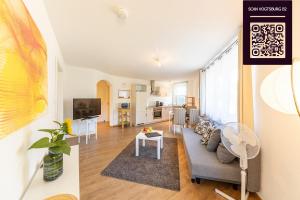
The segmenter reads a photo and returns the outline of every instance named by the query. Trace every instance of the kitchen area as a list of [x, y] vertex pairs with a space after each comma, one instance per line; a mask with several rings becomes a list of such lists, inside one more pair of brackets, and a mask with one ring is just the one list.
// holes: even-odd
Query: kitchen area
[[124, 128], [124, 124], [128, 124], [125, 126], [138, 126], [140, 125], [156, 123], [164, 121], [168, 121], [171, 113], [175, 107], [182, 107], [186, 102], [187, 92], [187, 81], [178, 83], [182, 85], [186, 84], [184, 88], [184, 92], [179, 95], [176, 92], [174, 85], [179, 84], [177, 83], [157, 81], [151, 80], [148, 84], [136, 83], [132, 83], [128, 89], [128, 94], [124, 97], [120, 98], [118, 112], [119, 120], [119, 124]]
[[132, 84], [131, 91], [131, 111], [132, 125], [137, 126], [139, 125], [155, 123], [168, 120], [169, 118], [169, 112], [172, 111], [172, 84], [162, 83], [158, 84], [154, 81], [150, 81], [150, 85], [146, 85], [140, 84]]
[[155, 105], [154, 106], [152, 105], [153, 103], [146, 108], [147, 123], [154, 123], [168, 120], [169, 118], [169, 114], [171, 110], [172, 112], [172, 105], [164, 105], [164, 102], [160, 101], [155, 101]]

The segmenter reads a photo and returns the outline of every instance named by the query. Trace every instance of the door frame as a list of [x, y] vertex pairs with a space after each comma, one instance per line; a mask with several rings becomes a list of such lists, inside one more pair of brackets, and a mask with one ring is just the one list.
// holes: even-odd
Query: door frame
[[[109, 122], [111, 125], [112, 121], [112, 111], [111, 107], [112, 103], [112, 87], [110, 82], [106, 80], [102, 79], [104, 80], [99, 80], [96, 84], [96, 94], [97, 98], [99, 96], [98, 93], [98, 84], [101, 82], [105, 82], [107, 84], [108, 88], [108, 96], [107, 100], [108, 98], [108, 103], [107, 107], [108, 111], [107, 112], [107, 116], [105, 122]], [[103, 104], [103, 100], [101, 100], [101, 112], [103, 112], [102, 106]], [[99, 118], [99, 122], [101, 119], [102, 118]]]

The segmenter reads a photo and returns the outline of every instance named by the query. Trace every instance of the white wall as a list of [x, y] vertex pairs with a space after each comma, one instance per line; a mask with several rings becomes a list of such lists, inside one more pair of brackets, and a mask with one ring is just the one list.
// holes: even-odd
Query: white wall
[[263, 80], [270, 72], [278, 67], [273, 66], [255, 66], [253, 71], [254, 79], [254, 118], [255, 130], [261, 139], [262, 151], [262, 186], [259, 195], [265, 200], [296, 200], [300, 199], [300, 194], [298, 190], [300, 187], [300, 175], [299, 171], [300, 167], [300, 118], [297, 116], [284, 114], [276, 111], [264, 103], [260, 95], [260, 87]]
[[27, 126], [19, 130], [0, 140], [0, 157], [1, 161], [0, 168], [0, 187], [1, 199], [16, 200], [20, 198], [34, 172], [44, 153], [44, 150], [27, 150], [31, 143], [43, 135], [35, 130], [48, 127], [52, 124], [51, 121], [54, 120], [56, 106], [55, 103], [55, 86], [54, 88], [56, 58], [61, 59], [58, 46], [50, 24], [48, 18], [43, 2], [39, 0], [24, 0], [24, 2], [40, 30], [47, 44], [48, 60], [48, 110], [39, 118]]
[[[265, 200], [300, 200], [300, 195], [299, 191], [300, 185], [300, 122], [300, 118], [295, 115], [290, 115], [281, 113], [274, 110], [264, 103], [259, 93], [261, 84], [265, 77], [280, 66], [254, 66], [253, 69], [254, 105], [254, 116], [255, 130], [260, 138], [262, 146], [262, 187], [259, 195]], [[293, 0], [293, 57], [300, 57], [300, 0]]]

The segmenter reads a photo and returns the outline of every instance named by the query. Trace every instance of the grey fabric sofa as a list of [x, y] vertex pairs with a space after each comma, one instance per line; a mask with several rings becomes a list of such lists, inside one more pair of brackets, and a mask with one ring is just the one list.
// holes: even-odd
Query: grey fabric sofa
[[[217, 160], [216, 152], [211, 152], [207, 151], [206, 146], [201, 144], [200, 140], [202, 136], [198, 134], [194, 133], [194, 130], [190, 128], [183, 128], [183, 138], [186, 156], [187, 158], [190, 170], [191, 178], [194, 179], [198, 178], [203, 179], [212, 180], [231, 183], [236, 184], [240, 184], [240, 180], [241, 178], [240, 174], [241, 170], [239, 165], [239, 161], [237, 160], [229, 164], [223, 164]], [[258, 192], [260, 189], [260, 155], [255, 158], [256, 159], [249, 160], [248, 167], [248, 175], [247, 190], [250, 192]]]

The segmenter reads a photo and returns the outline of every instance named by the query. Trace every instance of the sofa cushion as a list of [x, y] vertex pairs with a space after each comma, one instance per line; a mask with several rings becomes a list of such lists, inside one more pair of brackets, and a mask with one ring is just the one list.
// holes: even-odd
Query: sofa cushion
[[200, 134], [201, 134], [201, 124], [199, 121], [195, 126], [194, 131], [195, 133]]
[[218, 146], [221, 141], [221, 129], [219, 128], [215, 128], [212, 132], [208, 141], [207, 146], [207, 150], [211, 152], [215, 152], [217, 150]]
[[183, 128], [183, 137], [184, 145], [188, 162], [191, 172], [192, 177], [197, 177], [211, 180], [215, 180], [234, 183], [240, 183], [240, 170], [238, 161], [235, 161], [229, 164], [223, 164], [219, 162], [216, 156], [216, 153], [207, 151], [205, 145], [201, 145], [199, 141], [203, 136], [193, 133], [193, 129], [187, 128]]
[[213, 122], [211, 121], [203, 121], [205, 122], [201, 123], [201, 129], [200, 129], [202, 137], [201, 139], [201, 143], [206, 145], [207, 144], [209, 139], [211, 135], [211, 134], [215, 128]]
[[233, 162], [235, 160], [236, 156], [235, 156], [227, 150], [225, 146], [221, 143], [219, 143], [219, 145], [217, 149], [217, 157], [220, 162], [226, 164]]
[[[235, 159], [232, 163], [228, 164], [223, 164], [219, 162], [216, 156], [216, 152], [208, 152], [204, 145], [199, 144], [199, 140], [201, 136], [194, 133], [193, 129], [185, 128], [183, 130], [183, 137], [184, 147], [186, 156], [192, 179], [197, 177], [205, 179], [212, 180], [234, 183], [240, 183], [240, 168], [238, 159]], [[250, 192], [257, 192], [260, 190], [261, 160], [261, 153], [256, 158], [248, 160], [247, 190]]]

